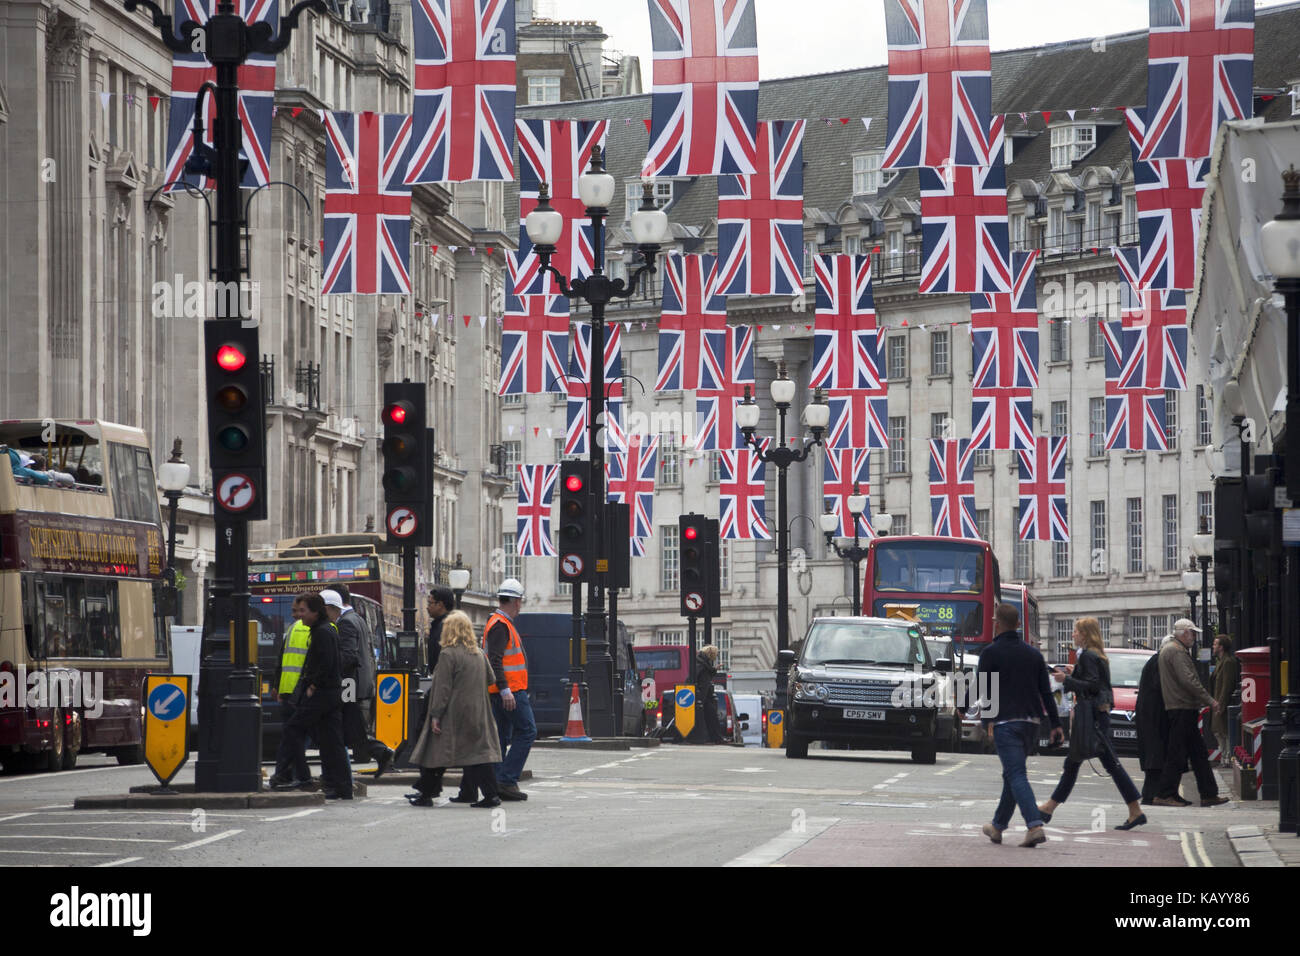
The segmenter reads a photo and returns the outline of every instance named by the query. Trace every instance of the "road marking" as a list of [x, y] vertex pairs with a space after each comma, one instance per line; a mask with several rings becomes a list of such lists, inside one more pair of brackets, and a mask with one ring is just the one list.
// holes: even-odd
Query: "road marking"
[[[304, 817], [316, 813], [323, 812], [323, 808], [311, 808], [284, 815], [267, 818], [263, 818], [262, 822], [274, 822]], [[390, 802], [398, 802], [395, 800]]]
[[43, 850], [24, 850], [0, 848], [0, 853], [30, 855], [40, 855], [44, 856], [55, 855], [78, 856], [92, 856], [99, 857], [112, 855], [111, 853], [107, 853], [87, 851], [65, 851]]
[[948, 775], [963, 768], [972, 762], [969, 760], [961, 760], [960, 762], [942, 770], [936, 771], [935, 775]]
[[[76, 774], [116, 770], [133, 769], [128, 766], [106, 766], [102, 767], [85, 768], [80, 770], [60, 771], [58, 775], [59, 779]], [[46, 778], [28, 774], [9, 777], [0, 778], [0, 783], [25, 782], [30, 782], [34, 779], [41, 780]]]
[[105, 842], [158, 843], [171, 843], [175, 841], [161, 839], [139, 838], [121, 838], [81, 836], [33, 834], [0, 834], [0, 839], [54, 840], [75, 840]]
[[584, 775], [594, 771], [595, 767], [590, 768], [586, 768], [577, 770], [572, 772], [572, 775]]
[[[151, 820], [115, 820], [103, 821], [87, 820], [78, 824], [81, 826], [110, 826], [114, 825], [131, 826], [171, 826], [190, 827], [192, 823], [190, 819], [184, 820], [167, 821]], [[44, 822], [36, 822], [14, 823], [14, 827], [35, 827], [64, 826], [68, 825], [69, 821], [48, 821]]]
[[1180, 836], [1180, 846], [1185, 860], [1188, 867], [1196, 867], [1199, 865], [1191, 850], [1191, 846], [1187, 832], [1183, 832]]
[[177, 851], [189, 849], [212, 843], [235, 835], [244, 831], [241, 829], [232, 829], [194, 842], [170, 848], [173, 851]]
[[1204, 845], [1202, 832], [1198, 831], [1194, 833], [1194, 840], [1196, 851], [1201, 860], [1204, 867], [1213, 867], [1214, 865], [1208, 856]]
[[756, 767], [747, 767], [743, 768], [725, 768], [727, 772], [746, 773], [758, 773], [771, 772], [769, 769]]
[[972, 800], [959, 801], [958, 806], [963, 808], [973, 806], [976, 801]]
[[25, 812], [23, 813], [19, 813], [4, 817], [0, 817], [0, 823], [6, 822], [17, 819], [34, 815], [34, 812]]
[[136, 862], [144, 858], [142, 857], [129, 857], [107, 862], [95, 865], [96, 867], [101, 868], [113, 867], [135, 862]]
[[769, 866], [805, 844], [838, 822], [840, 818], [807, 818], [803, 832], [787, 831], [783, 833], [745, 854], [730, 861], [724, 865], [728, 867], [740, 867]]
[[930, 805], [923, 803], [893, 803], [862, 801], [846, 801], [839, 804], [845, 806], [875, 807], [884, 808], [930, 809]]

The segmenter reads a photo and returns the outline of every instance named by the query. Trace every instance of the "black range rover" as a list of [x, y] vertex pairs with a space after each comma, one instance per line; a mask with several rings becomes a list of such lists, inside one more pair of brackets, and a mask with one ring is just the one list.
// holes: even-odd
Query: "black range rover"
[[896, 619], [830, 617], [813, 619], [797, 660], [791, 660], [785, 740], [787, 758], [806, 758], [812, 741], [842, 742], [861, 749], [908, 750], [916, 763], [936, 762], [936, 724], [939, 706], [933, 691], [937, 672], [918, 626]]

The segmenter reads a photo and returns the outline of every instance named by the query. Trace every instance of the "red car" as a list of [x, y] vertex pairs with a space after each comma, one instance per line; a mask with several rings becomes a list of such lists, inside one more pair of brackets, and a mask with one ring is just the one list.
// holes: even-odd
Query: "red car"
[[1114, 700], [1113, 707], [1110, 713], [1110, 741], [1117, 754], [1134, 754], [1138, 752], [1135, 716], [1138, 683], [1145, 663], [1157, 652], [1144, 649], [1106, 648], [1106, 652], [1110, 665], [1110, 674]]

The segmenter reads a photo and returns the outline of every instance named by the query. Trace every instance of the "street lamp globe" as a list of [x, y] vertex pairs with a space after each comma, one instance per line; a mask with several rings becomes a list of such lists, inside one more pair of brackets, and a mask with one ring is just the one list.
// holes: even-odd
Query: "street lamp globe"
[[1293, 165], [1282, 174], [1285, 186], [1282, 211], [1262, 227], [1260, 235], [1261, 250], [1268, 270], [1277, 279], [1300, 278], [1300, 174]]
[[549, 204], [549, 190], [546, 183], [540, 183], [538, 205], [525, 217], [525, 230], [530, 240], [537, 246], [555, 246], [563, 233], [564, 217]]
[[848, 496], [848, 508], [851, 514], [856, 517], [862, 515], [866, 508], [867, 496], [856, 492]]
[[827, 511], [820, 516], [819, 521], [821, 529], [828, 538], [836, 533], [840, 525], [839, 516], [832, 511]]
[[1214, 552], [1215, 540], [1213, 533], [1203, 532], [1193, 535], [1192, 540], [1192, 551], [1195, 556], [1199, 558], [1211, 558]]
[[787, 376], [784, 361], [779, 366], [779, 376], [773, 380], [770, 386], [771, 398], [776, 405], [788, 407], [792, 403], [795, 393], [795, 382]]
[[892, 529], [893, 520], [892, 515], [886, 512], [883, 512], [876, 515], [874, 523], [876, 533], [882, 536], [888, 535]]
[[643, 195], [641, 204], [631, 217], [629, 227], [636, 244], [643, 246], [659, 246], [669, 237], [669, 225], [666, 213], [656, 205], [654, 198], [654, 190], [652, 182], [644, 181], [643, 186]]
[[448, 573], [448, 581], [452, 590], [462, 592], [468, 588], [470, 580], [470, 570], [465, 568], [451, 568]]
[[805, 424], [816, 432], [823, 430], [828, 426], [830, 410], [821, 389], [816, 389], [813, 398], [805, 407], [803, 413], [803, 419]]
[[590, 167], [579, 176], [578, 187], [579, 197], [588, 209], [608, 209], [614, 197], [616, 186], [614, 177], [605, 171], [600, 146], [592, 147]]
[[1199, 572], [1194, 570], [1186, 570], [1182, 572], [1182, 581], [1184, 588], [1189, 594], [1194, 595], [1200, 591], [1201, 581], [1201, 576]]
[[181, 439], [177, 438], [174, 442], [171, 458], [159, 466], [157, 475], [159, 485], [165, 492], [174, 494], [182, 492], [188, 485], [191, 471], [190, 466], [181, 459]]
[[757, 427], [760, 415], [760, 411], [751, 394], [749, 386], [745, 386], [743, 400], [738, 406], [735, 413], [737, 425], [743, 430], [751, 430]]

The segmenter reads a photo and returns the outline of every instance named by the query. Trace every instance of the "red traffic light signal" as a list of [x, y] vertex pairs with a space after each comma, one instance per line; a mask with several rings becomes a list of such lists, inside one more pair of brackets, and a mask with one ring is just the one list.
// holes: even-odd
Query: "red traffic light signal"
[[697, 538], [699, 533], [696, 527], [692, 525], [687, 525], [683, 531], [683, 537], [687, 540], [693, 541]]
[[236, 372], [243, 368], [247, 360], [245, 353], [239, 345], [232, 343], [225, 343], [217, 349], [215, 359], [218, 366], [226, 372]]
[[565, 489], [571, 493], [578, 493], [583, 489], [584, 483], [582, 476], [577, 474], [569, 474], [565, 479]]
[[390, 404], [385, 408], [384, 415], [385, 422], [395, 425], [405, 425], [412, 410], [412, 406], [406, 401], [399, 401]]

